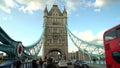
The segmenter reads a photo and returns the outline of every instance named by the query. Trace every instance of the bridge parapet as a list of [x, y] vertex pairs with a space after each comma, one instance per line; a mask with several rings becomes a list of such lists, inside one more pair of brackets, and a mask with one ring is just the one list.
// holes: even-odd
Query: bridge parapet
[[89, 64], [106, 64], [105, 60], [98, 60], [94, 62], [95, 61], [89, 60], [85, 60], [83, 61]]
[[[15, 62], [11, 62], [13, 63], [2, 64], [1, 63], [0, 68], [16, 68], [16, 66]], [[22, 68], [28, 68], [32, 67], [32, 62], [22, 62]]]

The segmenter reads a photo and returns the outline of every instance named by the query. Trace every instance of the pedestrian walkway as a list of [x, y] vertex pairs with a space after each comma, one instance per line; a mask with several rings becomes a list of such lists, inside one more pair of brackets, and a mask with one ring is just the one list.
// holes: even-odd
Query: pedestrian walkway
[[106, 64], [87, 64], [91, 67], [89, 68], [106, 68]]

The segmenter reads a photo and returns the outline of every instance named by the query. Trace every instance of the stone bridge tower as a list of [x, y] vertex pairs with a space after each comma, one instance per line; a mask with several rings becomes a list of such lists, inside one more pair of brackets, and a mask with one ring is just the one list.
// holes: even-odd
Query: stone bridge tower
[[67, 30], [66, 28], [67, 24], [67, 13], [65, 7], [62, 13], [58, 7], [58, 5], [54, 4], [50, 10], [49, 12], [46, 6], [44, 12], [44, 20], [43, 27], [45, 30], [43, 31], [45, 31], [44, 35], [44, 39], [43, 52], [43, 56], [46, 57], [53, 57], [57, 60], [61, 58], [66, 59], [68, 59], [68, 45]]

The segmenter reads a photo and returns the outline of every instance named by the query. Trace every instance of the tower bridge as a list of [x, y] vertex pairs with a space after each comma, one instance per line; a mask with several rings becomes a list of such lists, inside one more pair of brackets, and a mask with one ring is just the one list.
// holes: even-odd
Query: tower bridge
[[[64, 57], [68, 58], [68, 47], [67, 32], [66, 28], [67, 24], [67, 13], [65, 9], [64, 10], [62, 13], [56, 4], [55, 3], [49, 12], [47, 9], [47, 7], [45, 8], [44, 13], [44, 26], [45, 30], [44, 39], [43, 54], [45, 57], [46, 55], [49, 56], [48, 52], [49, 53], [53, 51], [59, 51], [61, 55], [62, 53], [64, 56]], [[58, 52], [54, 53], [50, 56], [54, 56], [54, 58], [56, 54], [56, 60], [57, 58], [58, 53], [56, 53]]]
[[69, 29], [67, 23], [68, 25], [67, 18], [67, 12], [65, 8], [64, 9], [61, 13], [60, 8], [59, 10], [58, 5], [54, 4], [49, 12], [47, 9], [47, 7], [45, 7], [44, 14], [43, 32], [41, 36], [38, 41], [33, 44], [32, 44], [28, 46], [24, 46], [21, 41], [16, 41], [9, 37], [9, 36], [0, 26], [0, 51], [1, 51], [7, 54], [8, 58], [16, 59], [17, 58], [21, 58], [22, 60], [23, 56], [25, 58], [32, 59], [37, 58], [40, 51], [41, 51], [41, 47], [43, 46], [43, 51], [42, 55], [43, 59], [46, 57], [54, 57], [56, 60], [65, 59], [65, 60], [70, 59], [70, 55], [68, 53], [68, 37], [70, 37], [70, 38], [74, 44], [78, 49], [79, 51], [78, 55], [79, 59], [83, 60], [83, 58], [79, 58], [82, 56], [86, 57], [84, 59], [91, 60], [93, 58], [104, 58], [104, 54], [103, 45], [96, 44], [89, 42], [83, 40], [74, 35]]

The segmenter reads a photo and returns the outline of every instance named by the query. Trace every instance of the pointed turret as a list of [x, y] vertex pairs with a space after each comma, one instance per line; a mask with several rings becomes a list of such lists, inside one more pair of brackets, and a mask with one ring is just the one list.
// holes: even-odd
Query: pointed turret
[[44, 16], [47, 16], [48, 14], [47, 6], [46, 5], [44, 12]]
[[56, 16], [62, 16], [62, 14], [57, 4], [55, 3], [54, 3], [51, 9], [48, 13], [51, 17], [52, 15], [54, 16], [58, 15]]
[[63, 16], [66, 16], [67, 18], [67, 12], [64, 6]]

